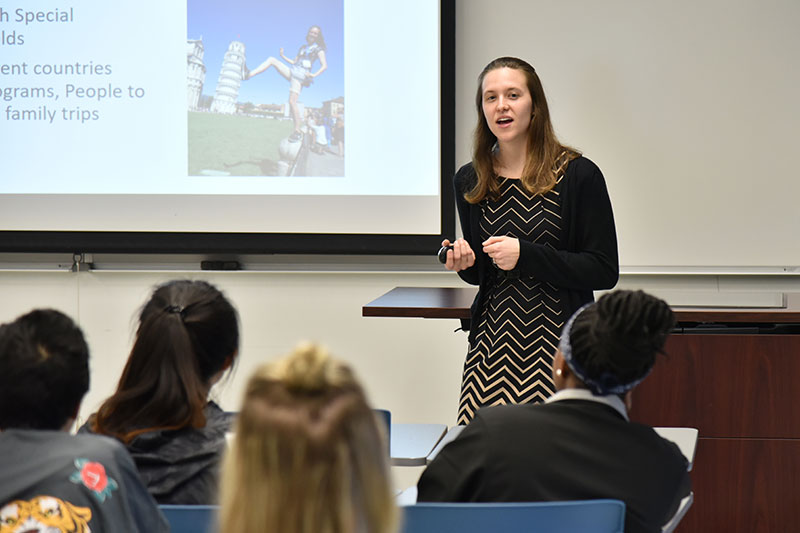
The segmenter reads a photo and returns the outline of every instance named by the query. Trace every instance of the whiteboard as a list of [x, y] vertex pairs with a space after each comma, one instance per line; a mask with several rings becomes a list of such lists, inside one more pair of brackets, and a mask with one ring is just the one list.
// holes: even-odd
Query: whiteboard
[[532, 63], [543, 81], [556, 131], [562, 141], [579, 149], [604, 171], [615, 213], [622, 267], [715, 268], [767, 267], [782, 268], [800, 265], [800, 186], [794, 160], [800, 133], [800, 3], [795, 0], [610, 0], [501, 0], [457, 2], [457, 163], [469, 161], [471, 136], [476, 116], [474, 101], [477, 74], [493, 57], [515, 55]]

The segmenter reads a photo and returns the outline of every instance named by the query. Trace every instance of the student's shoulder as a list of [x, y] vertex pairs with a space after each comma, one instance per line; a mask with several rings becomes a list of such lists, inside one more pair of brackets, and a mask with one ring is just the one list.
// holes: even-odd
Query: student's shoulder
[[661, 436], [654, 428], [648, 425], [630, 421], [629, 425], [632, 431], [636, 433], [640, 439], [646, 442], [648, 447], [654, 450], [660, 450], [666, 454], [685, 459], [685, 457], [679, 446], [674, 442]]
[[483, 408], [477, 413], [476, 418], [480, 420], [487, 430], [492, 432], [505, 430], [505, 428], [512, 428], [538, 421], [542, 421], [550, 418], [553, 405], [545, 404], [510, 404]]
[[117, 441], [108, 437], [88, 434], [81, 434], [73, 435], [66, 432], [46, 430], [13, 430], [3, 432], [6, 442], [0, 444], [0, 455], [10, 446], [13, 447], [7, 455], [17, 459], [30, 457], [45, 456], [51, 461], [60, 461], [84, 465], [96, 463], [102, 465], [107, 470], [128, 469], [135, 469], [132, 459], [123, 445]]
[[132, 460], [128, 452], [123, 444], [113, 438], [101, 435], [80, 433], [82, 434], [70, 435], [70, 448], [74, 450], [80, 450], [84, 455], [89, 456], [96, 460], [104, 460], [116, 463], [130, 463]]

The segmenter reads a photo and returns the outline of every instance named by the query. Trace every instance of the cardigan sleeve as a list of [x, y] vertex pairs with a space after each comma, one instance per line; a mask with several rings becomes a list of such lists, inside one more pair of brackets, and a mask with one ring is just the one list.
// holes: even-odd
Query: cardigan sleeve
[[464, 194], [474, 187], [475, 181], [475, 173], [471, 163], [463, 166], [458, 170], [454, 178], [454, 185], [456, 205], [463, 236], [469, 244], [476, 256], [476, 261], [472, 266], [457, 273], [466, 282], [475, 285], [479, 285], [479, 260], [478, 255], [482, 253], [482, 248], [473, 240], [478, 236], [474, 236], [472, 230], [470, 213], [473, 207], [470, 203], [465, 200]]
[[573, 180], [561, 191], [565, 191], [562, 224], [568, 224], [565, 234], [569, 235], [566, 249], [557, 249], [528, 241], [520, 240], [520, 256], [517, 267], [521, 274], [568, 289], [583, 290], [610, 289], [618, 282], [619, 268], [616, 233], [612, 208], [605, 181], [599, 168], [584, 157], [573, 161], [570, 166], [575, 165], [574, 169], [568, 169], [565, 179]]

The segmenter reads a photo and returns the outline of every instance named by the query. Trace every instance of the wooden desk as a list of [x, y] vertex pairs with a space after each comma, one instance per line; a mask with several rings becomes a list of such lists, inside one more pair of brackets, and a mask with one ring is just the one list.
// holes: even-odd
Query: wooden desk
[[[653, 372], [635, 391], [631, 419], [654, 426], [678, 426], [699, 428], [699, 437], [692, 476], [696, 501], [678, 528], [679, 532], [724, 531], [730, 533], [750, 533], [790, 531], [800, 528], [800, 506], [796, 502], [800, 489], [800, 408], [796, 407], [800, 394], [800, 333], [762, 334], [757, 329], [769, 324], [800, 325], [800, 294], [788, 296], [786, 309], [673, 308], [680, 326], [692, 326], [700, 323], [748, 326], [754, 331], [737, 334], [707, 333], [686, 329], [668, 339], [665, 357], [660, 357]], [[383, 316], [437, 318], [469, 318], [469, 309], [476, 288], [412, 288], [400, 287], [363, 306], [363, 316]]]
[[402, 317], [470, 319], [469, 309], [477, 292], [477, 288], [470, 287], [460, 288], [402, 287], [397, 287], [362, 307], [362, 317]]
[[[455, 288], [427, 287], [397, 287], [372, 301], [362, 307], [362, 317], [401, 317], [470, 319], [470, 305], [478, 291], [476, 287], [467, 286]], [[700, 323], [722, 323], [761, 324], [773, 323], [790, 324], [800, 324], [800, 294], [788, 294], [786, 308], [722, 308], [674, 307], [673, 310], [679, 323], [686, 325]]]

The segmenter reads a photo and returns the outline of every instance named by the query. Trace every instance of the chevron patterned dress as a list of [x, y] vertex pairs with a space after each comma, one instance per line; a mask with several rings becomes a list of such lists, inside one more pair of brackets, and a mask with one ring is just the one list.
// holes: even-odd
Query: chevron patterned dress
[[[489, 289], [477, 326], [476, 336], [469, 349], [464, 368], [458, 418], [458, 424], [467, 424], [479, 407], [514, 403], [542, 402], [555, 391], [551, 376], [552, 362], [562, 327], [566, 320], [559, 288], [531, 277], [512, 277], [499, 270], [496, 281]], [[481, 241], [493, 235], [506, 235], [552, 247], [557, 245], [561, 227], [559, 191], [563, 174], [562, 170], [555, 187], [543, 195], [531, 195], [521, 185], [520, 180], [501, 178], [501, 197], [498, 201], [487, 200], [482, 202]]]

